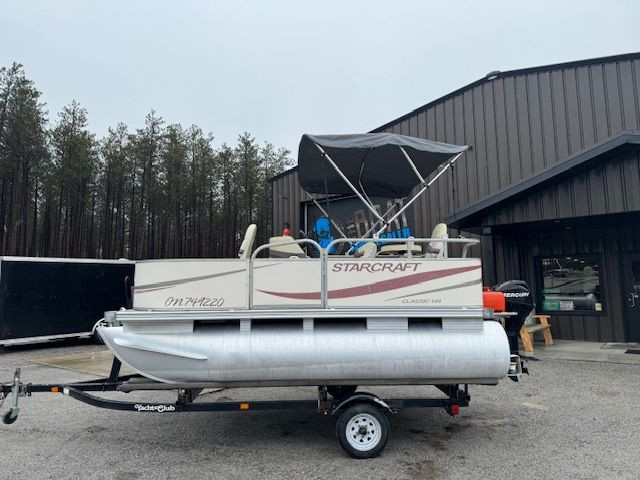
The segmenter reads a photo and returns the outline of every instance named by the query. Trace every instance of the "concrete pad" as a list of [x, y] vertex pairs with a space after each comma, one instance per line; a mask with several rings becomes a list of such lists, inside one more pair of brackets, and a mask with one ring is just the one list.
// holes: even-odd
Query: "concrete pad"
[[623, 349], [621, 350], [635, 349], [639, 348], [639, 344], [637, 342], [619, 343], [611, 342], [607, 342], [601, 347], [604, 349]]
[[[77, 372], [90, 374], [102, 377], [108, 377], [110, 373], [112, 364], [114, 357], [112, 353], [105, 348], [105, 350], [93, 352], [73, 354], [61, 356], [41, 357], [32, 360], [33, 363], [71, 370]], [[120, 375], [126, 375], [136, 373], [125, 365], [121, 366]]]
[[624, 353], [629, 349], [633, 349], [633, 347], [625, 348], [611, 348], [610, 344], [598, 342], [586, 342], [580, 341], [558, 340], [554, 340], [554, 345], [550, 346], [545, 346], [543, 342], [534, 344], [534, 350], [533, 357], [542, 360], [570, 360], [579, 361], [602, 362], [640, 365], [640, 355]]

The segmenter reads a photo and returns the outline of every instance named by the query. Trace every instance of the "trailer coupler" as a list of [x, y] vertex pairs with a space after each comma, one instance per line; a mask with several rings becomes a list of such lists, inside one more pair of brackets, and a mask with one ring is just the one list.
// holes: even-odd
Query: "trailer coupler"
[[[27, 395], [27, 388], [20, 381], [20, 368], [17, 368], [14, 373], [13, 381], [11, 389], [12, 403], [8, 411], [4, 413], [2, 419], [4, 424], [12, 424], [17, 420], [20, 409], [18, 405], [19, 397]], [[6, 392], [0, 392], [0, 407], [1, 407], [6, 397]]]

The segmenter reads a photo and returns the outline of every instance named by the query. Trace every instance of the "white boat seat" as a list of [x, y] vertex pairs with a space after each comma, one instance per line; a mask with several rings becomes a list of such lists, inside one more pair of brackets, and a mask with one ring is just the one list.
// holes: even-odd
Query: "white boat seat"
[[292, 257], [305, 258], [306, 254], [298, 244], [292, 243], [286, 245], [272, 246], [270, 245], [289, 241], [294, 241], [293, 237], [289, 236], [278, 236], [274, 237], [270, 237], [269, 242], [270, 246], [269, 249], [269, 254], [270, 258], [288, 258]]
[[[441, 258], [444, 254], [443, 247], [443, 243], [439, 242], [431, 242], [427, 245], [426, 252], [429, 256]], [[446, 224], [442, 223], [437, 223], [434, 228], [431, 235], [431, 238], [440, 238], [448, 236], [448, 228]]]
[[[397, 244], [393, 244], [385, 245], [380, 248], [379, 255], [403, 255], [407, 253], [407, 247], [406, 243], [399, 243]], [[420, 245], [413, 244], [411, 247], [411, 251], [413, 255], [419, 255], [422, 253], [422, 249]]]
[[248, 259], [252, 252], [256, 236], [257, 228], [256, 224], [250, 224], [247, 229], [243, 240], [240, 247], [238, 254], [238, 258], [243, 259]]
[[377, 254], [377, 246], [375, 242], [366, 242], [358, 248], [354, 256], [358, 257], [371, 258], [375, 258]]

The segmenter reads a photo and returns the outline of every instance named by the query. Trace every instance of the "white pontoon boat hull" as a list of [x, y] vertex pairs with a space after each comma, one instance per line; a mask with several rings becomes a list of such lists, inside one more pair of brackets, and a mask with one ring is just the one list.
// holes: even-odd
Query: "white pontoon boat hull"
[[265, 327], [242, 333], [237, 325], [205, 324], [185, 333], [137, 333], [122, 327], [102, 327], [98, 330], [107, 345], [120, 360], [147, 377], [167, 383], [187, 383], [192, 382], [223, 386], [254, 386], [352, 384], [446, 384], [465, 383], [494, 384], [508, 374], [510, 354], [508, 342], [503, 327], [498, 322], [484, 321], [478, 329], [447, 330], [437, 323], [410, 323], [406, 331], [367, 330], [364, 325], [331, 323], [307, 332], [299, 326]]

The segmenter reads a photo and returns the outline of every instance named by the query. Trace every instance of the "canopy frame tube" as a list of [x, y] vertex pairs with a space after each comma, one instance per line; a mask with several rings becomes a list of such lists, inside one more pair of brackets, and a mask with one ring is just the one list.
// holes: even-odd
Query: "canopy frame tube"
[[[321, 205], [309, 192], [305, 191], [304, 191], [307, 195], [312, 201], [315, 205], [322, 213], [331, 223], [341, 235], [344, 238], [348, 237], [347, 236], [335, 221], [329, 216], [327, 212]], [[302, 232], [305, 234], [306, 236], [306, 232]]]
[[326, 152], [318, 143], [314, 142], [314, 144], [321, 154], [330, 164], [338, 174], [355, 194], [379, 221], [382, 221], [385, 225], [385, 229], [387, 224], [387, 223], [384, 219], [377, 211], [363, 196], [351, 182], [344, 174], [337, 165]]
[[[406, 151], [403, 146], [398, 147], [411, 167], [422, 185], [424, 186], [426, 182], [413, 161]], [[379, 231], [373, 237], [379, 237], [379, 235], [398, 215], [402, 213], [402, 209], [399, 213], [387, 221], [385, 226]], [[375, 229], [379, 222], [379, 219], [371, 226], [363, 236], [366, 237]], [[399, 202], [395, 202], [382, 216], [384, 218], [394, 209]], [[417, 197], [421, 195], [422, 191], [415, 196]]]
[[[463, 152], [460, 152], [454, 157], [446, 163], [444, 167], [435, 176], [432, 180], [427, 183], [423, 183], [423, 187], [397, 212], [392, 216], [389, 220], [385, 221], [385, 225], [374, 235], [374, 238], [378, 238], [381, 233], [386, 229], [388, 225], [397, 218], [419, 197], [445, 172], [448, 168], [452, 166], [455, 161], [461, 156]], [[419, 173], [416, 168], [416, 174], [421, 177]], [[404, 150], [403, 151], [409, 160], [410, 159]], [[411, 165], [415, 168], [415, 165], [410, 161]]]
[[[463, 152], [459, 153], [446, 163], [444, 167], [440, 169], [440, 171], [429, 183], [424, 179], [405, 149], [401, 145], [400, 149], [407, 160], [408, 163], [410, 164], [423, 187], [395, 214], [391, 217], [381, 229], [374, 234], [373, 238], [379, 238], [379, 235], [397, 218], [418, 198], [461, 156]], [[362, 237], [366, 237], [376, 228], [380, 220], [377, 220]], [[396, 207], [397, 203], [396, 201], [382, 216], [384, 218]], [[354, 248], [352, 247], [350, 251]]]
[[416, 175], [420, 181], [420, 183], [424, 185], [425, 183], [425, 179], [423, 178], [415, 164], [408, 154], [404, 148], [404, 147], [400, 146], [399, 148], [414, 171]]

